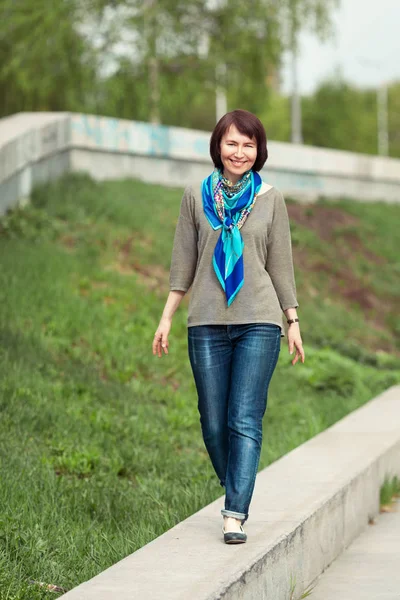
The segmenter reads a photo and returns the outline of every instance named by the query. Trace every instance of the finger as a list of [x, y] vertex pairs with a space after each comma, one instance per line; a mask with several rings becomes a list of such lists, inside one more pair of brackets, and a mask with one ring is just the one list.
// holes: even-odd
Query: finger
[[158, 334], [155, 334], [152, 345], [153, 355], [156, 355], [158, 351], [158, 348], [159, 338]]
[[168, 340], [167, 336], [163, 336], [161, 344], [165, 354], [168, 354]]
[[305, 353], [303, 347], [301, 347], [300, 351], [302, 363], [304, 363], [305, 359]]
[[293, 360], [292, 361], [292, 365], [295, 365], [297, 363], [299, 356], [299, 354], [297, 350], [296, 349], [296, 354]]
[[301, 340], [300, 342], [296, 344], [296, 350], [299, 354], [299, 359], [300, 357], [303, 364], [304, 362], [305, 358], [305, 354]]
[[294, 343], [291, 339], [291, 341], [289, 341], [289, 353], [292, 354], [293, 352], [294, 347]]

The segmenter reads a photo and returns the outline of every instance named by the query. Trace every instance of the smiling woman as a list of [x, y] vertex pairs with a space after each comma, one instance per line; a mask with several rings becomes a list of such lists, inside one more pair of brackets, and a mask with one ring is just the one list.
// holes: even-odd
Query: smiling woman
[[258, 467], [262, 440], [262, 420], [266, 409], [268, 387], [278, 359], [283, 332], [282, 310], [289, 321], [288, 338], [290, 354], [296, 348], [293, 364], [300, 358], [304, 363], [304, 354], [297, 315], [297, 303], [291, 249], [290, 232], [286, 207], [281, 193], [262, 179], [258, 172], [264, 165], [268, 156], [264, 126], [256, 116], [244, 110], [236, 110], [226, 114], [217, 124], [210, 139], [210, 152], [215, 168], [207, 178], [185, 188], [175, 235], [170, 274], [170, 292], [153, 343], [153, 355], [168, 354], [168, 338], [174, 314], [186, 292], [191, 288], [188, 316], [188, 337], [189, 357], [197, 389], [201, 426], [205, 445], [220, 483], [226, 489], [225, 508], [221, 511], [224, 518], [224, 541], [229, 544], [244, 543], [247, 538], [242, 526], [247, 519]]

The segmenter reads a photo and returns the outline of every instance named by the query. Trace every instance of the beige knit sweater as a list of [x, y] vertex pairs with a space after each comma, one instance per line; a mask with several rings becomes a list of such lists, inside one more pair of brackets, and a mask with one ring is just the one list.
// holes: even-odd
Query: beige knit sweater
[[282, 310], [298, 306], [296, 295], [288, 215], [282, 194], [275, 188], [264, 183], [251, 213], [241, 230], [244, 243], [243, 259], [244, 263], [244, 284], [229, 308], [227, 304], [225, 294], [216, 276], [212, 263], [213, 252], [221, 230], [214, 231], [204, 215], [200, 182], [185, 188], [175, 234], [170, 271], [170, 290], [191, 291], [188, 314], [188, 326], [215, 324], [273, 323], [282, 327]]

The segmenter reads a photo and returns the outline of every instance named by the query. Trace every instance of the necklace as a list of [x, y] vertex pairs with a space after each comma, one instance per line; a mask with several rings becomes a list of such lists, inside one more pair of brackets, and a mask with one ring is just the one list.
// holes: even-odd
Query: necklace
[[241, 192], [249, 185], [251, 176], [251, 171], [247, 171], [236, 183], [233, 183], [224, 176], [222, 172], [220, 172], [220, 179], [223, 191], [229, 199]]

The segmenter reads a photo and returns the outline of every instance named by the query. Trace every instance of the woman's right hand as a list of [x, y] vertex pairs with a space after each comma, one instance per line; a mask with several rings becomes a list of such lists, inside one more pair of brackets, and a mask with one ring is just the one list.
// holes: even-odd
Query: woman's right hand
[[168, 337], [172, 324], [172, 320], [166, 317], [162, 317], [160, 321], [159, 325], [154, 336], [152, 347], [153, 355], [157, 355], [161, 358], [163, 350], [165, 354], [168, 354], [168, 348], [169, 344], [168, 341]]

